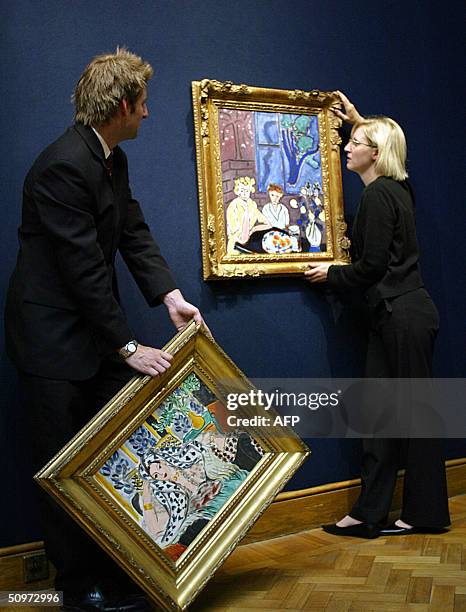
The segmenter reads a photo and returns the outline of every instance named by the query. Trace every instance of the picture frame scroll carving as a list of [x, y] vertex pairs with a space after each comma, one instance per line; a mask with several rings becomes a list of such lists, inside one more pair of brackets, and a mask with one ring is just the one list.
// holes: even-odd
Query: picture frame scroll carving
[[[176, 335], [163, 349], [173, 355], [172, 365], [164, 374], [155, 378], [136, 376], [36, 475], [36, 479], [63, 507], [149, 595], [160, 608], [168, 610], [185, 610], [309, 454], [309, 450], [292, 430], [281, 425], [273, 428], [262, 426], [243, 428], [229, 426], [228, 397], [230, 393], [248, 393], [254, 387], [214, 340], [192, 321], [187, 328]], [[242, 406], [235, 413], [235, 418], [275, 414], [273, 410], [263, 411], [261, 407]]]
[[330, 109], [341, 104], [335, 92], [270, 89], [204, 79], [192, 83], [203, 267], [204, 280], [302, 274], [313, 260], [348, 264], [350, 242], [346, 235], [346, 225], [343, 212], [339, 128], [342, 122]]

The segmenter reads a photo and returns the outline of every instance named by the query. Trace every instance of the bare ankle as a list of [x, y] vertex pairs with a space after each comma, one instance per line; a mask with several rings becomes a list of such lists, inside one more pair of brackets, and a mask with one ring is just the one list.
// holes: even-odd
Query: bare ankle
[[347, 527], [356, 525], [362, 523], [362, 521], [355, 519], [349, 515], [347, 515], [341, 519], [336, 525], [339, 527]]
[[400, 519], [398, 519], [395, 523], [396, 526], [403, 528], [411, 529], [413, 526], [405, 522]]

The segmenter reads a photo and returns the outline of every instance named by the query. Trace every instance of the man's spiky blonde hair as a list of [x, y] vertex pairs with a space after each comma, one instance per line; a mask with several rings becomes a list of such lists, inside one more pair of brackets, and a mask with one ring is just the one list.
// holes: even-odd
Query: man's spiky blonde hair
[[153, 73], [151, 65], [140, 57], [123, 48], [117, 47], [115, 53], [96, 56], [85, 69], [76, 86], [72, 99], [75, 105], [75, 120], [85, 125], [94, 126], [106, 124], [116, 112], [122, 99], [126, 98], [132, 107]]

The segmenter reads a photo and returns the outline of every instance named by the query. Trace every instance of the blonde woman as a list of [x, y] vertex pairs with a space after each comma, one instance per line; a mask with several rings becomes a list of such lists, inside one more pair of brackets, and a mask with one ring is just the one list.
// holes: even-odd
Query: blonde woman
[[[238, 196], [230, 202], [227, 208], [227, 254], [233, 254], [238, 253], [235, 247], [236, 241], [240, 244], [245, 244], [249, 239], [253, 231], [257, 231], [271, 227], [266, 218], [259, 210], [257, 204], [251, 198], [251, 194], [255, 192], [255, 179], [252, 177], [245, 176], [234, 179], [234, 193]], [[259, 221], [261, 225], [256, 225]]]
[[[439, 323], [437, 309], [423, 285], [419, 264], [419, 253], [416, 235], [413, 191], [407, 181], [405, 136], [399, 125], [388, 117], [363, 118], [345, 95], [339, 93], [345, 112], [335, 109], [336, 114], [353, 125], [349, 141], [345, 148], [348, 169], [359, 174], [364, 186], [353, 228], [351, 265], [311, 264], [305, 276], [311, 283], [326, 282], [334, 290], [361, 289], [369, 306], [370, 314], [369, 340], [366, 363], [366, 376], [372, 378], [430, 378], [432, 374], [432, 354]], [[379, 536], [411, 534], [422, 531], [435, 531], [450, 524], [442, 441], [437, 439], [395, 439], [367, 439], [363, 440], [362, 479], [361, 494], [349, 514], [334, 525], [325, 525], [323, 530], [334, 534], [370, 538]], [[389, 514], [401, 451], [406, 453], [403, 504], [400, 518], [388, 527], [382, 528]]]

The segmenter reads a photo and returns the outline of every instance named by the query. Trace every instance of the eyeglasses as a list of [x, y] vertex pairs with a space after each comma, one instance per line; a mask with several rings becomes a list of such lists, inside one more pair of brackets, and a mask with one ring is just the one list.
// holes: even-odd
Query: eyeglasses
[[364, 143], [357, 140], [353, 138], [349, 138], [348, 144], [349, 143], [350, 143], [355, 147], [359, 146], [360, 145], [367, 146], [373, 148], [379, 148], [375, 145], [373, 145], [368, 143]]

